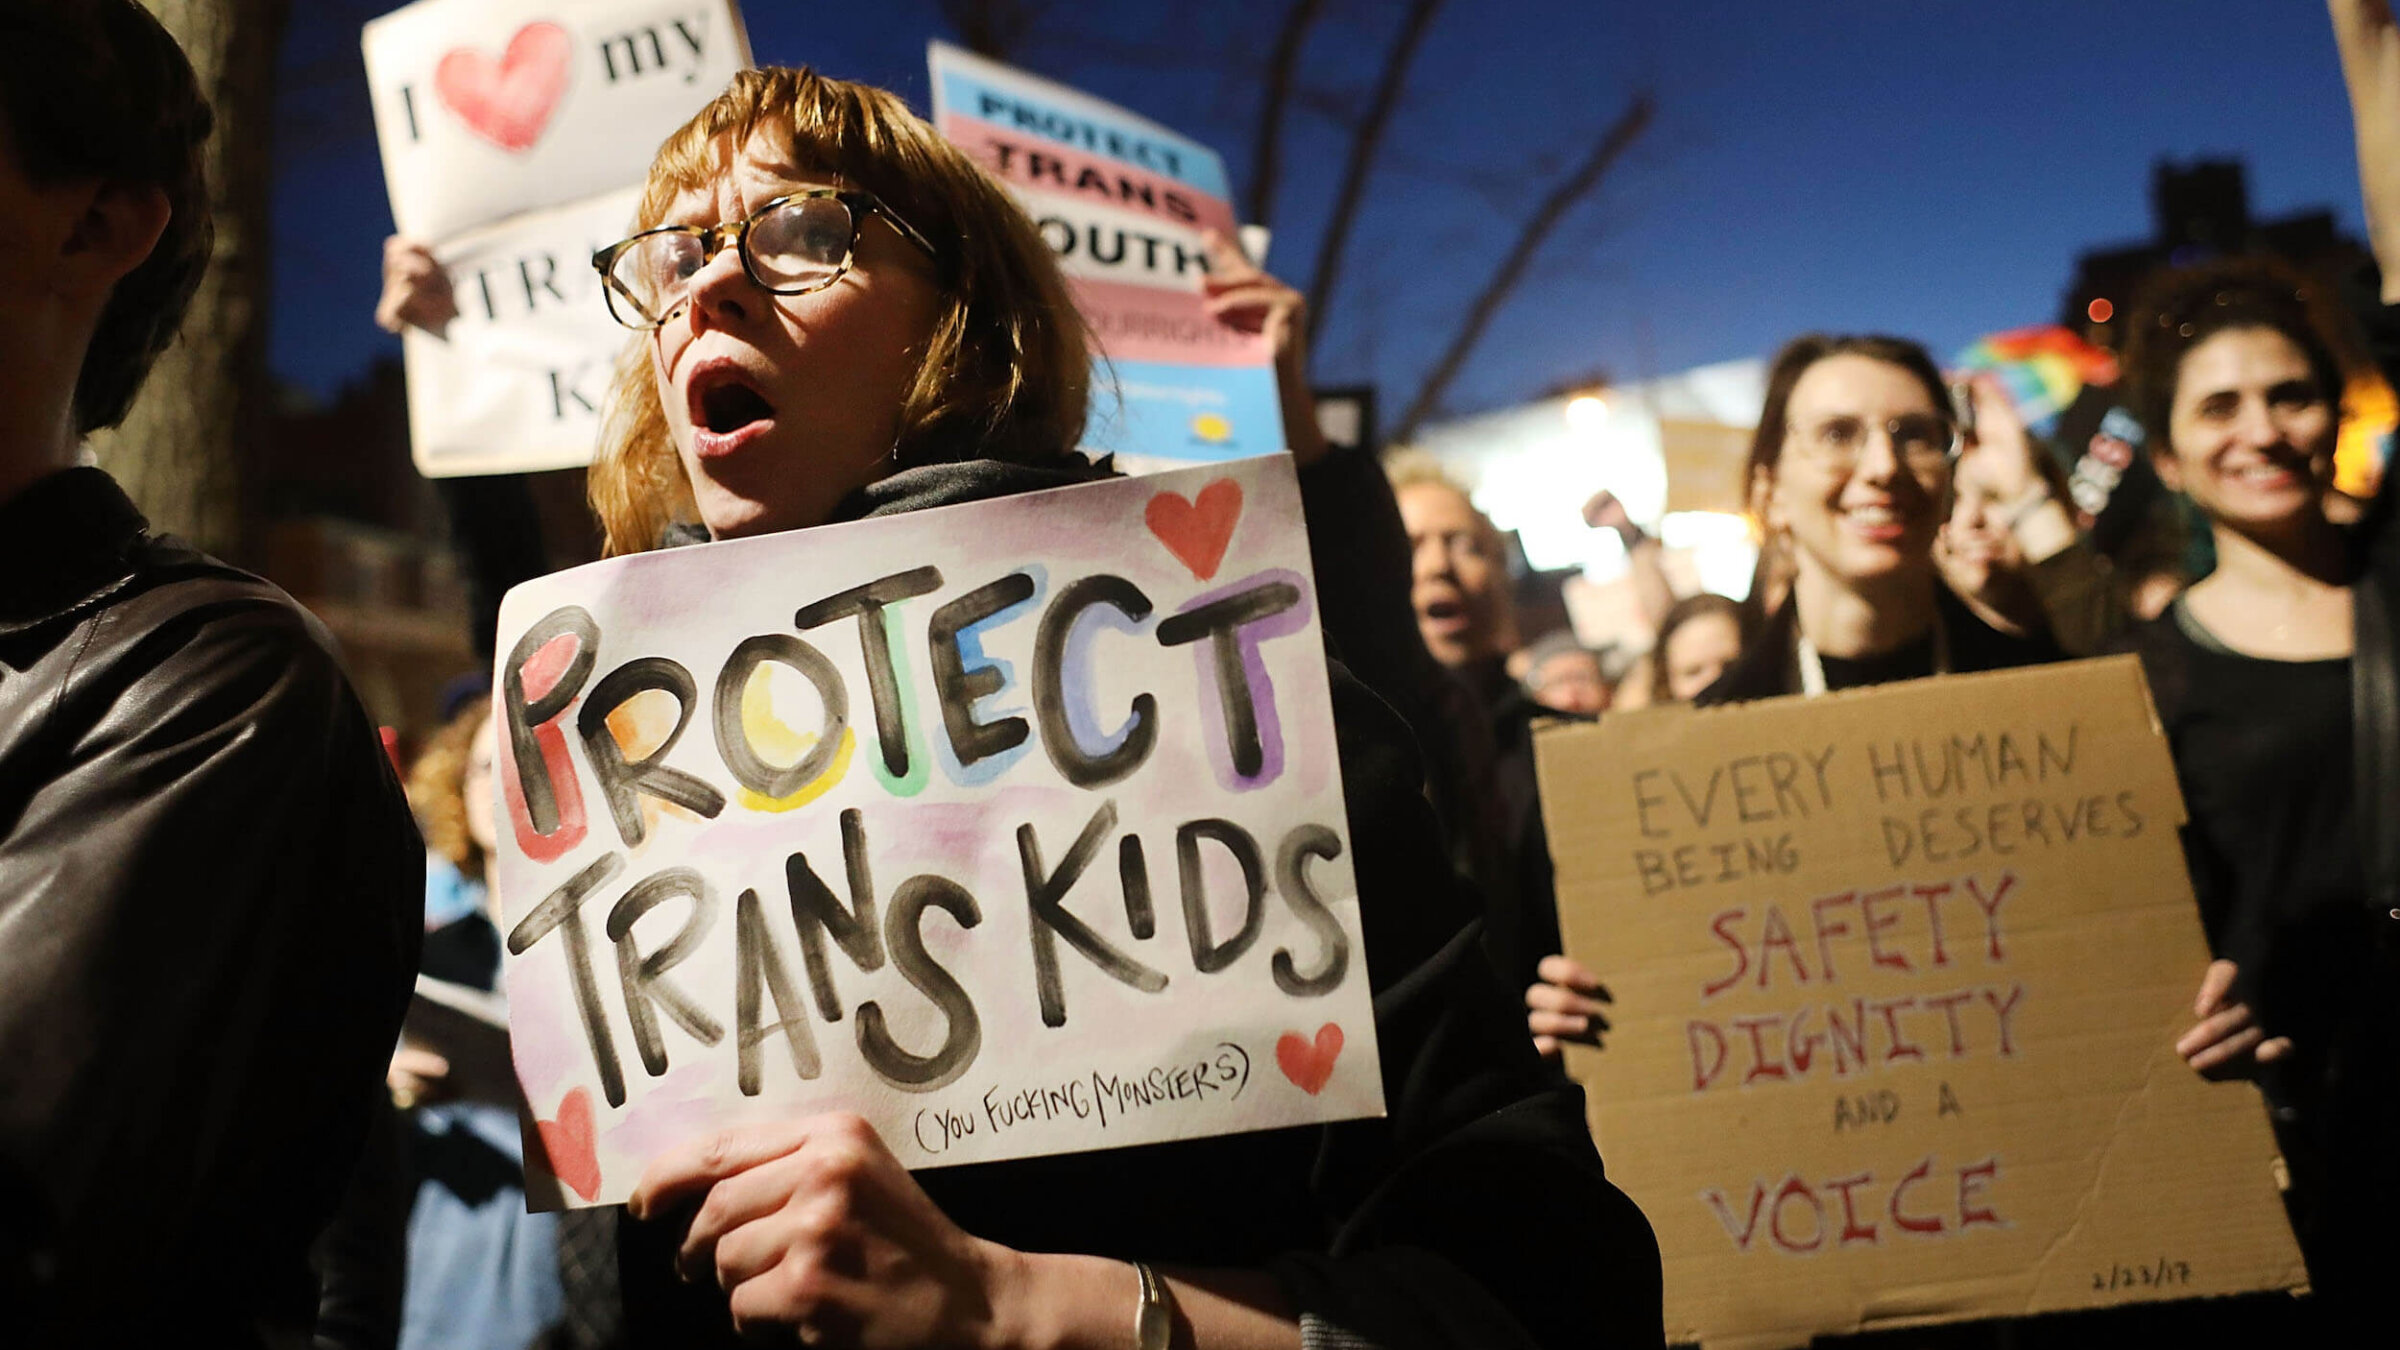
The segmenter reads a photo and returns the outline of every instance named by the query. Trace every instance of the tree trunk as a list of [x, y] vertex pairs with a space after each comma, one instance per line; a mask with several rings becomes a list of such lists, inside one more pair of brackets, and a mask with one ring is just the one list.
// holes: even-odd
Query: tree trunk
[[239, 559], [247, 552], [244, 461], [263, 433], [270, 395], [265, 364], [268, 269], [267, 233], [274, 75], [289, 0], [141, 0], [183, 47], [215, 112], [215, 129], [206, 151], [216, 234], [212, 259], [185, 320], [180, 339], [162, 355], [120, 429], [94, 437], [94, 451], [160, 531], [181, 535], [210, 552]]
[[1450, 343], [1391, 434], [1394, 443], [1405, 443], [1440, 405], [1441, 398], [1551, 232], [1575, 204], [1596, 189], [1610, 167], [1648, 126], [1656, 107], [1650, 93], [1637, 93], [1596, 143], [1589, 158], [1553, 188], [1528, 219], [1516, 241], [1467, 310]]

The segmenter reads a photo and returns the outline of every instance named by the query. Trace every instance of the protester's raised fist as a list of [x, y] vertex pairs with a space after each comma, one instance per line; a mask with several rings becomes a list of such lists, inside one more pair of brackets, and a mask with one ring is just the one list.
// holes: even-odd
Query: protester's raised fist
[[375, 322], [388, 332], [399, 333], [411, 325], [440, 336], [459, 312], [448, 275], [424, 245], [396, 234], [386, 239], [383, 257], [383, 288], [375, 313]]
[[1645, 537], [1644, 532], [1632, 518], [1626, 507], [1610, 490], [1602, 489], [1587, 500], [1582, 509], [1583, 518], [1589, 528], [1614, 530], [1629, 549]]

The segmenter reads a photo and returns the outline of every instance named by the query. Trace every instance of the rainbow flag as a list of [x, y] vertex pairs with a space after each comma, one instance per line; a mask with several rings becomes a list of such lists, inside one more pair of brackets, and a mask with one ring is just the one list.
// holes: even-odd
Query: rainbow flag
[[2371, 498], [2378, 490], [2393, 448], [2396, 427], [2400, 427], [2400, 399], [2379, 374], [2370, 369], [2352, 375], [2341, 399], [2341, 421], [2335, 457], [2335, 487], [2349, 496]]
[[2029, 428], [2040, 436], [2050, 434], [2060, 413], [2071, 405], [2086, 385], [2109, 385], [2120, 373], [2115, 356], [2060, 326], [2046, 325], [2011, 330], [1986, 336], [1964, 349], [1953, 364], [1962, 371], [1991, 374], [1999, 380]]

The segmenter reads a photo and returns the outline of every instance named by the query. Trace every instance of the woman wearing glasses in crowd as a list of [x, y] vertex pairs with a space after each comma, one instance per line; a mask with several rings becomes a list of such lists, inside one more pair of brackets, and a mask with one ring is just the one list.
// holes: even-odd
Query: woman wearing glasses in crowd
[[[909, 1174], [855, 1117], [821, 1116], [692, 1140], [652, 1164], [620, 1230], [628, 1321], [637, 1341], [689, 1346], [759, 1332], [839, 1345], [1241, 1346], [1555, 1346], [1660, 1342], [1657, 1250], [1639, 1213], [1604, 1180], [1572, 1090], [1545, 1077], [1463, 924], [1473, 902], [1453, 888], [1403, 725], [1337, 668], [1334, 702], [1390, 1111], [1386, 1120]], [[1070, 453], [1084, 425], [1088, 357], [1075, 311], [1050, 252], [1004, 191], [889, 94], [795, 70], [748, 71], [660, 150], [632, 237], [597, 256], [618, 319], [641, 332], [620, 367], [591, 489], [612, 553], [767, 533], [1082, 482], [1108, 474]], [[1217, 295], [1229, 320], [1248, 301], [1236, 286]]]
[[1807, 336], [1788, 344], [1774, 360], [1747, 468], [1763, 525], [1793, 563], [1792, 593], [1734, 665], [1695, 701], [1706, 704], [1876, 684], [1942, 673], [1990, 670], [2055, 659], [2059, 653], [2043, 634], [2011, 635], [1985, 622], [1945, 587], [1934, 555], [1960, 439], [1940, 372], [1922, 348], [1899, 338]]
[[[2015, 635], [1989, 625], [1945, 586], [1934, 555], [1961, 438], [1938, 367], [1918, 344], [1889, 336], [1833, 337], [1811, 334], [1789, 342], [1771, 363], [1764, 405], [1748, 458], [1751, 498], [1772, 549], [1792, 568], [1790, 591], [1720, 676], [1692, 699], [1704, 705], [1871, 685], [1938, 674], [2000, 669], [2058, 659], [2059, 652], [2044, 634]], [[1544, 1055], [1564, 1041], [1595, 1043], [1607, 1026], [1604, 991], [1595, 973], [1568, 956], [1551, 956], [1526, 994], [1529, 1027]]]

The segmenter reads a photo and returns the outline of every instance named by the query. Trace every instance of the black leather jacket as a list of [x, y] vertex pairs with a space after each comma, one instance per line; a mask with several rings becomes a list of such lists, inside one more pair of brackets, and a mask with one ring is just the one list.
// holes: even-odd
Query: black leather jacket
[[317, 1298], [306, 1257], [354, 1162], [408, 996], [421, 930], [423, 853], [401, 792], [321, 627], [280, 590], [168, 539], [155, 538], [116, 484], [98, 469], [72, 469], [39, 482], [0, 508], [0, 1301], [12, 1344], [257, 1344], [307, 1330]]

